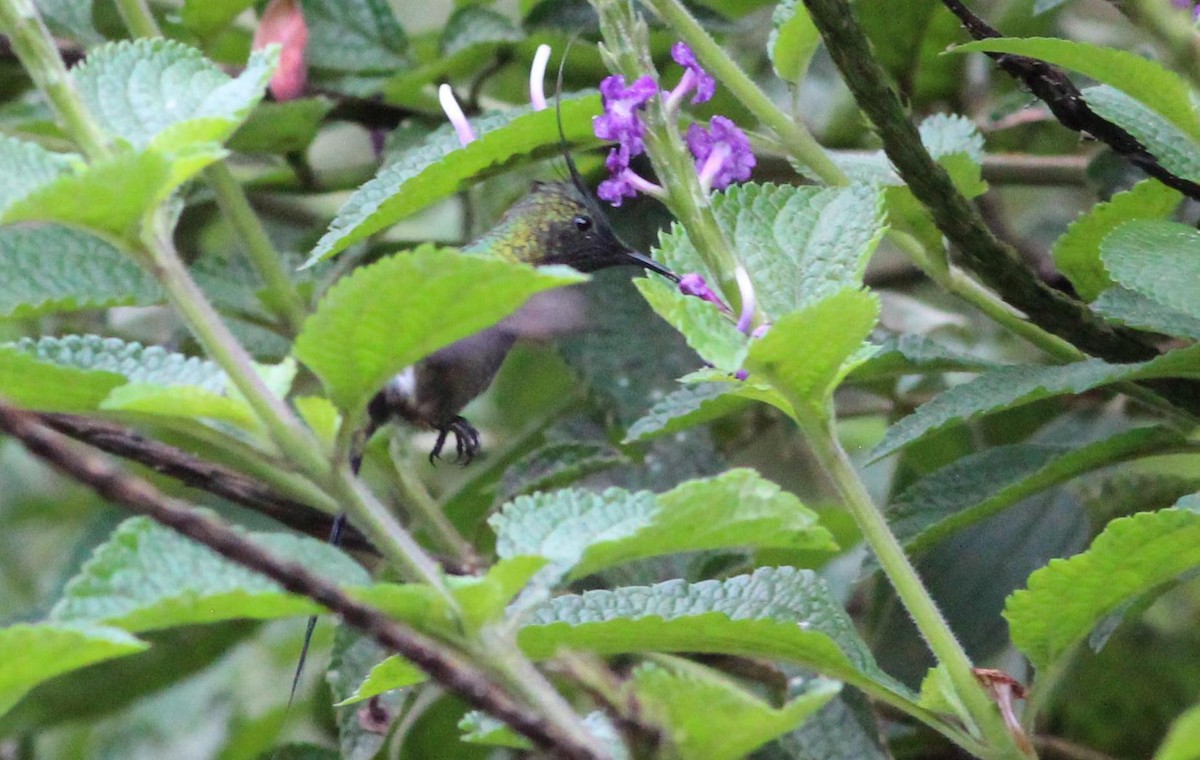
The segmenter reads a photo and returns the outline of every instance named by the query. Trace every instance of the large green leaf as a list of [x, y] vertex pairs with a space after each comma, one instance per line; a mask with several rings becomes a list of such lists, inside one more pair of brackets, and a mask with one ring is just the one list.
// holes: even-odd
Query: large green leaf
[[[859, 286], [867, 262], [885, 230], [882, 189], [861, 185], [842, 188], [801, 187], [746, 183], [713, 195], [712, 204], [718, 223], [753, 281], [759, 305], [772, 320], [796, 311], [845, 288]], [[682, 227], [677, 224], [660, 237], [656, 257], [678, 273], [698, 272], [711, 284], [719, 281], [706, 267]]]
[[1081, 446], [1038, 444], [1019, 444], [993, 447], [962, 458], [920, 479], [905, 489], [889, 507], [887, 517], [893, 531], [910, 552], [921, 551], [960, 529], [984, 519], [1036, 493], [1090, 471], [1124, 461], [1181, 447], [1184, 441], [1177, 432], [1164, 428], [1149, 427], [1134, 429]]
[[1195, 377], [1200, 375], [1200, 349], [1190, 347], [1170, 352], [1147, 362], [1128, 364], [1110, 364], [1098, 359], [1057, 366], [1009, 366], [988, 372], [942, 393], [890, 427], [872, 454], [873, 459], [881, 458], [952, 424], [984, 414], [1015, 407], [1062, 394], [1078, 394], [1096, 388], [1121, 382], [1166, 377]]
[[[106, 623], [132, 632], [233, 619], [264, 619], [317, 613], [323, 609], [311, 600], [288, 593], [274, 581], [218, 555], [214, 551], [144, 517], [125, 520], [67, 584], [50, 617], [55, 621]], [[367, 573], [345, 554], [323, 541], [281, 533], [249, 533], [246, 537], [277, 558], [298, 562], [311, 572], [337, 583], [362, 585], [368, 581]]]
[[879, 307], [878, 299], [868, 291], [846, 288], [780, 319], [765, 336], [752, 343], [745, 363], [753, 378], [763, 377], [792, 404], [797, 415], [823, 414], [836, 386], [852, 368], [870, 355], [871, 347], [864, 351], [864, 342], [876, 323]]
[[1200, 142], [1200, 119], [1192, 105], [1191, 90], [1184, 79], [1151, 59], [1129, 52], [1082, 42], [1051, 38], [994, 38], [972, 42], [956, 47], [956, 52], [991, 52], [1015, 54], [1042, 60], [1077, 72], [1128, 94], [1169, 120], [1196, 142]]
[[809, 61], [819, 45], [821, 38], [804, 5], [797, 0], [783, 0], [775, 8], [772, 21], [773, 28], [768, 39], [767, 51], [775, 71], [780, 78], [795, 85], [801, 81], [808, 67]]
[[111, 371], [91, 371], [70, 366], [62, 366], [43, 360], [27, 351], [12, 345], [0, 345], [0, 397], [19, 406], [36, 410], [70, 412], [95, 410], [110, 391], [126, 382], [124, 377]]
[[[465, 146], [460, 145], [453, 129], [445, 125], [405, 152], [394, 162], [380, 169], [375, 178], [362, 185], [345, 203], [313, 250], [308, 263], [319, 261], [458, 191], [470, 180], [498, 172], [517, 158], [551, 156], [560, 149], [554, 108], [536, 112], [527, 106], [471, 120], [477, 139]], [[560, 106], [565, 139], [569, 142], [594, 140], [591, 131], [591, 118], [599, 114], [599, 96], [588, 95], [563, 99]]]
[[1161, 219], [1167, 217], [1179, 204], [1181, 194], [1153, 179], [1146, 179], [1129, 190], [1115, 195], [1108, 201], [1096, 205], [1086, 214], [1073, 222], [1053, 246], [1052, 255], [1056, 266], [1069, 279], [1081, 298], [1090, 302], [1113, 284], [1100, 258], [1100, 245], [1105, 236], [1122, 223], [1134, 219]]
[[1193, 707], [1185, 712], [1173, 723], [1169, 732], [1156, 752], [1152, 760], [1196, 760], [1198, 754], [1196, 749], [1200, 744], [1200, 707]]
[[739, 760], [761, 745], [796, 728], [841, 691], [841, 683], [816, 678], [807, 684], [807, 688], [777, 708], [711, 669], [678, 658], [664, 658], [658, 662], [643, 664], [634, 670], [629, 687], [634, 698], [650, 719], [663, 725], [682, 760]]
[[1102, 260], [1112, 278], [1122, 285], [1174, 310], [1200, 320], [1200, 299], [1193, 286], [1200, 274], [1200, 233], [1190, 226], [1164, 221], [1136, 220], [1123, 223], [1106, 236], [1100, 246]]
[[[551, 657], [560, 649], [577, 649], [607, 655], [641, 652], [690, 652], [728, 654], [790, 661], [850, 683], [886, 701], [919, 711], [911, 702], [914, 695], [880, 670], [840, 604], [833, 598], [823, 580], [810, 571], [785, 568], [759, 568], [753, 574], [689, 584], [679, 579], [647, 587], [628, 587], [560, 596], [535, 609], [517, 637], [525, 653], [539, 660]], [[396, 656], [378, 666], [358, 690], [356, 700], [419, 681], [419, 672]]]
[[701, 299], [684, 295], [658, 278], [637, 278], [634, 283], [656, 313], [682, 334], [692, 349], [708, 363], [720, 370], [731, 373], [740, 369], [747, 349], [747, 337], [738, 331], [735, 325], [713, 304]]
[[239, 77], [231, 78], [196, 50], [176, 41], [158, 38], [110, 43], [94, 50], [71, 72], [77, 87], [90, 112], [105, 130], [141, 150], [153, 145], [163, 150], [174, 151], [191, 144], [221, 142], [230, 136], [261, 98], [277, 63], [278, 49], [254, 52]]
[[1143, 145], [1165, 169], [1178, 176], [1194, 181], [1200, 181], [1200, 147], [1195, 140], [1164, 116], [1148, 107], [1131, 95], [1105, 85], [1086, 88], [1082, 91], [1087, 104], [1100, 116], [1122, 127]]
[[1086, 551], [1068, 559], [1055, 560], [1030, 576], [1027, 589], [1016, 592], [1008, 600], [1004, 614], [1010, 625], [1014, 644], [1040, 669], [1052, 665], [1074, 645], [1087, 637], [1096, 625], [1128, 603], [1200, 565], [1200, 514], [1190, 509], [1176, 508], [1150, 513], [1142, 513], [1112, 521]]
[[1200, 340], [1200, 319], [1168, 307], [1151, 298], [1129, 289], [1117, 286], [1102, 292], [1091, 305], [1093, 310], [1109, 320], [1138, 329], [1162, 333], [1166, 335]]
[[308, 32], [308, 40], [305, 52], [308, 65], [318, 68], [355, 73], [378, 72], [390, 72], [407, 66], [407, 39], [390, 4], [385, 0], [302, 0], [302, 7]]
[[584, 441], [553, 441], [539, 447], [508, 467], [503, 475], [500, 493], [507, 499], [523, 494], [565, 486], [587, 475], [630, 462], [625, 456], [607, 444]]
[[32, 688], [42, 682], [68, 672], [99, 662], [145, 650], [149, 646], [119, 629], [96, 626], [55, 623], [22, 623], [0, 629], [0, 661], [5, 664], [0, 670], [0, 714], [5, 713]]
[[179, 11], [179, 18], [184, 27], [201, 37], [208, 37], [228, 27], [241, 13], [254, 4], [254, 0], [184, 0]]
[[60, 337], [23, 338], [14, 345], [42, 361], [88, 371], [114, 373], [123, 376], [130, 382], [157, 385], [182, 385], [195, 386], [216, 393], [222, 392], [226, 385], [226, 375], [214, 362], [173, 352], [158, 346], [144, 346], [139, 343], [93, 335], [77, 335]]
[[294, 354], [322, 380], [332, 400], [342, 409], [357, 414], [390, 376], [436, 350], [494, 324], [539, 291], [584, 280], [584, 276], [565, 267], [535, 268], [487, 257], [467, 255], [427, 245], [356, 270], [331, 288], [305, 323], [295, 345]]
[[154, 280], [123, 253], [100, 239], [79, 231], [53, 226], [41, 226], [30, 228], [0, 228], [0, 316], [26, 317], [43, 314], [122, 305], [149, 305], [161, 301], [161, 293]]
[[730, 394], [731, 384], [714, 382], [689, 385], [674, 391], [655, 403], [645, 415], [630, 426], [626, 434], [626, 442], [633, 442], [676, 432], [720, 417], [745, 407], [748, 399]]
[[75, 154], [54, 153], [34, 143], [27, 142], [0, 134], [0, 172], [6, 179], [0, 186], [0, 210], [7, 210], [12, 204], [63, 175], [84, 166], [83, 158]]
[[672, 553], [740, 547], [774, 547], [801, 550], [837, 549], [829, 532], [817, 524], [817, 516], [792, 495], [748, 469], [735, 469], [713, 479], [688, 481], [663, 495], [612, 488], [599, 492], [568, 490], [523, 496], [506, 505], [488, 521], [497, 534], [497, 554], [504, 558], [531, 555], [546, 557], [557, 571], [575, 579], [624, 562]]

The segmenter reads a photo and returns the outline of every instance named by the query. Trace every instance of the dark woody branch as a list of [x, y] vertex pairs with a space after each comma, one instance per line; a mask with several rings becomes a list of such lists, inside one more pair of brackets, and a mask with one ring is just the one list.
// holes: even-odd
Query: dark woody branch
[[[1167, 170], [1135, 137], [1119, 126], [1097, 115], [1085, 101], [1081, 93], [1062, 70], [1043, 61], [1023, 56], [1001, 53], [985, 53], [1003, 70], [1021, 83], [1046, 104], [1059, 123], [1071, 130], [1088, 134], [1108, 145], [1112, 150], [1148, 175], [1194, 199], [1200, 200], [1200, 184], [1178, 176]], [[959, 0], [942, 0], [943, 4], [958, 17], [971, 37], [977, 40], [1001, 37], [1000, 32], [975, 15]]]
[[28, 450], [113, 503], [124, 505], [135, 513], [144, 515], [206, 546], [230, 560], [269, 577], [289, 591], [309, 598], [340, 616], [345, 623], [365, 633], [387, 649], [399, 653], [448, 690], [464, 698], [469, 704], [498, 718], [555, 756], [577, 760], [599, 760], [600, 755], [510, 696], [491, 676], [445, 645], [344, 594], [336, 585], [310, 573], [297, 563], [281, 561], [229, 527], [199, 513], [185, 503], [165, 496], [147, 481], [125, 473], [94, 454], [74, 447], [64, 436], [40, 424], [37, 417], [0, 400], [0, 429], [19, 440]]
[[919, 134], [887, 76], [875, 58], [868, 41], [846, 0], [803, 0], [856, 101], [873, 124], [882, 141], [886, 155], [915, 196], [929, 210], [939, 230], [960, 251], [962, 263], [1007, 302], [1027, 315], [1036, 324], [1091, 354], [1116, 362], [1130, 362], [1150, 359], [1158, 353], [1133, 331], [1105, 323], [1083, 304], [1047, 286], [1022, 263], [1014, 250], [995, 238], [968, 199], [959, 192], [944, 169], [934, 161], [922, 144]]
[[[202, 459], [182, 450], [145, 437], [135, 431], [116, 423], [70, 414], [42, 413], [37, 415], [41, 423], [63, 434], [108, 453], [136, 462], [192, 488], [199, 489], [272, 518], [289, 527], [315, 537], [326, 538], [334, 517], [307, 504], [282, 496], [257, 480], [230, 468]], [[342, 534], [342, 545], [351, 550], [375, 552], [373, 547], [357, 529], [347, 525]]]

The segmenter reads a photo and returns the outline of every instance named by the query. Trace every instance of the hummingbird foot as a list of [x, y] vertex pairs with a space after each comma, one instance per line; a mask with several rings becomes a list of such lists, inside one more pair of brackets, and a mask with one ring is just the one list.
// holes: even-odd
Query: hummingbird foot
[[471, 462], [481, 449], [481, 443], [478, 431], [464, 418], [460, 416], [456, 416], [446, 425], [438, 430], [439, 434], [434, 446], [429, 455], [430, 464], [435, 464], [440, 457], [448, 436], [452, 433], [455, 437], [455, 446], [456, 452], [455, 463], [465, 466]]

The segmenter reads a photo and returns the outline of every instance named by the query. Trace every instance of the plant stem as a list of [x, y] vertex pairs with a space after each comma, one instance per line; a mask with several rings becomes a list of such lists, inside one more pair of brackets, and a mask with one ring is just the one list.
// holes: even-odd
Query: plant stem
[[854, 518], [888, 578], [931, 650], [946, 670], [956, 691], [982, 735], [998, 757], [1024, 757], [1013, 741], [995, 706], [975, 677], [972, 664], [924, 586], [912, 564], [864, 487], [837, 438], [831, 422], [822, 424], [814, 417], [800, 413], [798, 422], [813, 455], [829, 475], [843, 502]]
[[115, 4], [125, 26], [134, 37], [158, 37], [163, 35], [148, 6], [144, 0], [115, 0]]
[[757, 86], [713, 39], [679, 0], [644, 0], [691, 48], [709, 72], [733, 93], [735, 97], [763, 123], [773, 131], [791, 156], [810, 169], [819, 178], [830, 186], [847, 184], [847, 178], [809, 131], [776, 106], [761, 88]]
[[51, 36], [30, 0], [0, 0], [0, 29], [9, 37], [14, 51], [39, 90], [44, 94], [67, 132], [88, 157], [94, 160], [104, 158], [108, 153], [108, 140], [99, 127], [90, 117], [59, 54]]
[[265, 284], [267, 291], [266, 304], [284, 323], [292, 335], [298, 333], [307, 313], [306, 305], [288, 275], [258, 216], [252, 208], [244, 190], [234, 177], [225, 163], [210, 166], [203, 175], [215, 193], [221, 210], [241, 241], [247, 257]]
[[415, 511], [439, 545], [455, 559], [462, 568], [477, 568], [481, 566], [481, 560], [473, 546], [467, 542], [455, 527], [447, 518], [428, 490], [410, 467], [399, 465], [389, 451], [386, 457], [388, 470], [393, 483], [400, 492], [402, 503]]

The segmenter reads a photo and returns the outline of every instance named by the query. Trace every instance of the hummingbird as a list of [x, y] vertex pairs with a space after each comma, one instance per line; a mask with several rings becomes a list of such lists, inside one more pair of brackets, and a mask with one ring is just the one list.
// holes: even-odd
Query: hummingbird
[[[481, 449], [478, 431], [460, 414], [464, 407], [488, 388], [517, 339], [545, 339], [583, 328], [583, 298], [570, 288], [536, 294], [520, 310], [493, 326], [443, 348], [394, 376], [370, 401], [364, 441], [380, 427], [396, 419], [439, 433], [429, 457], [431, 463], [439, 458], [450, 434], [455, 437], [456, 462], [466, 465]], [[564, 264], [585, 273], [616, 266], [637, 266], [678, 282], [679, 277], [647, 255], [633, 249], [620, 240], [598, 202], [585, 185], [568, 156], [571, 181], [533, 182], [529, 193], [511, 207], [493, 228], [462, 250], [466, 252], [486, 252], [514, 261], [537, 265]]]

